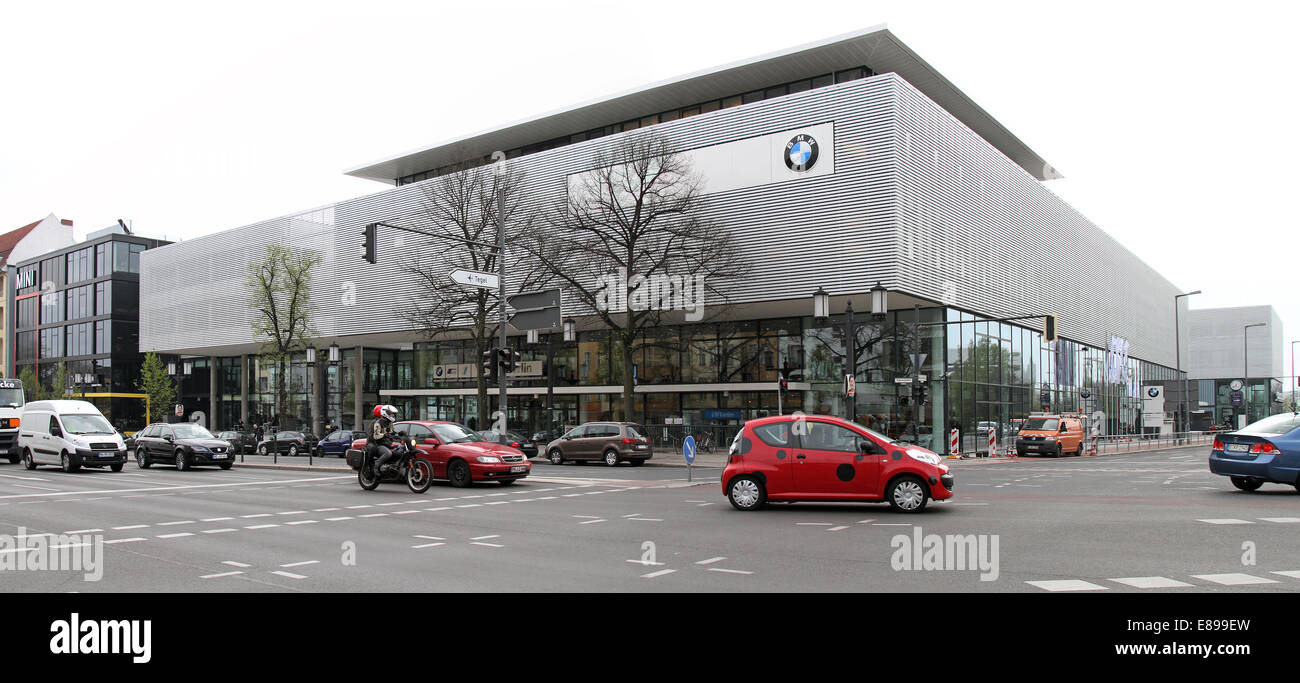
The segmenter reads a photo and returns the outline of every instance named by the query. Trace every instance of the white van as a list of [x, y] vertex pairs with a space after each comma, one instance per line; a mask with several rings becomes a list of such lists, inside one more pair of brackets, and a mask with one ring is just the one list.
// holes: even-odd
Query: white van
[[25, 467], [31, 471], [39, 465], [60, 465], [65, 472], [72, 472], [82, 467], [108, 467], [115, 472], [121, 471], [127, 459], [127, 448], [121, 436], [91, 402], [74, 400], [45, 400], [28, 403], [24, 406], [21, 418], [18, 444]]

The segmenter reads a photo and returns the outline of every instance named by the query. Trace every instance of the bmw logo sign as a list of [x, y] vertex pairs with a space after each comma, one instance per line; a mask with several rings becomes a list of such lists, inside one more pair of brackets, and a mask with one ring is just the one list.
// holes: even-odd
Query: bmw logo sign
[[817, 142], [812, 136], [805, 134], [800, 134], [791, 139], [785, 147], [785, 163], [787, 167], [796, 172], [803, 172], [811, 169], [815, 164], [819, 155], [819, 146]]
[[1148, 395], [1153, 398], [1159, 396], [1160, 391], [1157, 387], [1153, 387], [1148, 389]]

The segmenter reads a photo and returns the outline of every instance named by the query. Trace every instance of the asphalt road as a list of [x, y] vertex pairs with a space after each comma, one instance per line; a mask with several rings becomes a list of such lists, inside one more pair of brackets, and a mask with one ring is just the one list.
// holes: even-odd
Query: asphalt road
[[[1208, 474], [1204, 447], [1184, 450], [1091, 458], [947, 461], [957, 473], [956, 497], [916, 515], [895, 514], [882, 504], [777, 504], [749, 514], [733, 510], [721, 493], [717, 468], [696, 468], [692, 485], [684, 468], [553, 466], [536, 459], [532, 476], [510, 487], [487, 484], [459, 490], [441, 482], [420, 496], [397, 484], [363, 492], [351, 473], [253, 469], [177, 471], [167, 467], [74, 473], [0, 465], [0, 534], [102, 534], [105, 556], [102, 580], [85, 582], [80, 571], [0, 571], [0, 591], [62, 592], [143, 591], [381, 591], [404, 590], [508, 592], [557, 591], [918, 591], [1276, 592], [1300, 590], [1300, 495], [1290, 486], [1267, 485], [1254, 495], [1236, 491], [1225, 478]], [[927, 558], [943, 568], [896, 568], [904, 540], [964, 536], [986, 549], [985, 567], [959, 567], [946, 549]]]

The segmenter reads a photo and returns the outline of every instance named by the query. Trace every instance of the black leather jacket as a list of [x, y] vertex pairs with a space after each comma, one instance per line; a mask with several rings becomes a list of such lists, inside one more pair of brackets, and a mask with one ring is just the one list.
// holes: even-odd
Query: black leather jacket
[[378, 418], [372, 425], [367, 439], [367, 443], [391, 448], [397, 436], [396, 432], [392, 427], [392, 422], [385, 418]]

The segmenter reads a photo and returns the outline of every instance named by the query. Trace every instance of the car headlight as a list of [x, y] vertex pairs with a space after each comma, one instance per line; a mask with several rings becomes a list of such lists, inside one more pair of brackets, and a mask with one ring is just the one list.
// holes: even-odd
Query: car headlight
[[937, 465], [941, 464], [940, 458], [935, 454], [911, 448], [910, 448], [905, 451], [909, 456], [918, 461], [933, 465]]
[[501, 462], [500, 458], [493, 456], [478, 456], [477, 461], [481, 463], [499, 463]]

